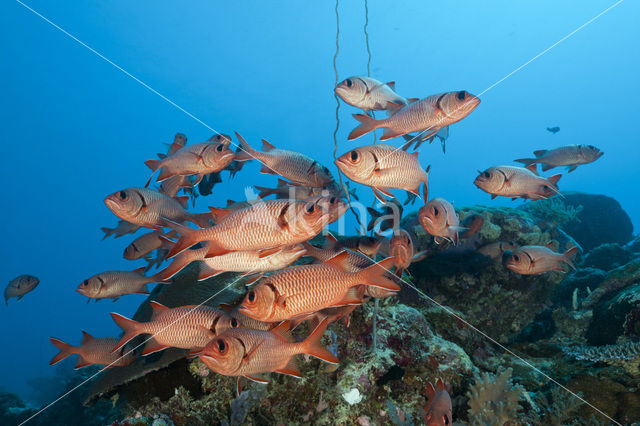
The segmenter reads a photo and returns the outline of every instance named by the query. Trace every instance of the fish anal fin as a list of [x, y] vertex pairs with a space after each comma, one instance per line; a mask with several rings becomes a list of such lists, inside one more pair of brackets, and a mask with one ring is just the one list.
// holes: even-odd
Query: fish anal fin
[[243, 377], [247, 378], [248, 379], [257, 383], [263, 384], [267, 384], [269, 382], [261, 376], [257, 374], [253, 374], [251, 375], [244, 375]]
[[143, 348], [142, 355], [145, 356], [166, 349], [168, 346], [158, 343], [155, 338], [152, 338], [148, 340], [148, 341], [145, 345], [144, 350]]
[[288, 362], [286, 366], [280, 369], [274, 371], [281, 374], [285, 374], [299, 379], [303, 376], [299, 369], [296, 362], [295, 357], [291, 357]]
[[74, 368], [75, 370], [91, 365], [92, 363], [84, 359], [82, 355], [79, 354], [78, 357], [78, 361]]

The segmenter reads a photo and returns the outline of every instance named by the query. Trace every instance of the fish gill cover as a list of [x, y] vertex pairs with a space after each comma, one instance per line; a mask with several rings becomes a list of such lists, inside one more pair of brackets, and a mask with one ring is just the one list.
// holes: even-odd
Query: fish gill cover
[[[7, 135], [28, 143], [8, 144], [5, 168], [24, 191], [24, 203], [4, 210], [7, 242], [6, 337], [17, 350], [6, 351], [0, 405], [1, 424], [360, 424], [496, 424], [632, 424], [640, 421], [640, 239], [632, 234], [639, 208], [636, 195], [638, 145], [630, 143], [632, 100], [639, 96], [637, 56], [620, 53], [634, 45], [618, 32], [640, 9], [628, 2], [558, 6], [430, 4], [340, 3], [328, 4], [181, 5], [178, 15], [174, 5], [78, 5], [78, 9], [18, 2], [0, 5], [12, 19], [2, 27], [10, 54], [12, 66], [1, 68], [7, 79]], [[539, 21], [547, 21], [550, 39], [527, 41], [525, 35], [541, 33]], [[59, 64], [43, 76], [30, 52], [39, 52], [38, 61]], [[42, 371], [50, 354], [55, 376]], [[620, 51], [601, 45], [604, 39], [615, 41]], [[70, 56], [69, 40], [83, 48]]]

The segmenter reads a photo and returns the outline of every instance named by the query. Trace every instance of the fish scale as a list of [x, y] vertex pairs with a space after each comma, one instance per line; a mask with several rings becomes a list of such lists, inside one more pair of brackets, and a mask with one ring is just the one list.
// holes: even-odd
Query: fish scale
[[118, 339], [109, 337], [107, 338], [93, 338], [80, 346], [77, 351], [86, 361], [92, 364], [119, 366], [128, 365], [131, 361], [129, 356], [125, 353], [123, 357], [119, 352], [111, 352], [118, 342]]
[[118, 296], [135, 292], [143, 288], [145, 284], [154, 282], [154, 278], [145, 276], [133, 271], [110, 271], [98, 275], [105, 280], [105, 286], [104, 290], [100, 292], [100, 296], [105, 297], [109, 297]]
[[229, 374], [239, 376], [277, 370], [286, 366], [291, 357], [300, 353], [299, 345], [288, 341], [275, 333], [252, 330], [242, 330], [238, 329], [232, 331], [228, 334], [239, 337], [245, 345], [248, 353], [259, 346], [261, 350], [253, 352], [251, 357], [247, 361], [240, 364], [239, 368]]
[[203, 347], [214, 336], [210, 329], [216, 319], [222, 315], [222, 312], [204, 306], [202, 307], [185, 307], [169, 309], [160, 313], [148, 323], [142, 323], [145, 325], [140, 328], [141, 333], [145, 333], [152, 334], [154, 339], [161, 344], [169, 346], [185, 348]]

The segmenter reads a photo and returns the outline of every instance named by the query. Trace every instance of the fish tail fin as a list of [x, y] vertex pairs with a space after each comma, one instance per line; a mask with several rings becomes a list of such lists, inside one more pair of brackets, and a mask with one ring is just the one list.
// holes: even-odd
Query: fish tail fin
[[189, 221], [202, 228], [212, 227], [213, 218], [211, 212], [206, 212], [204, 213], [193, 213], [189, 214], [188, 219]]
[[125, 317], [119, 314], [111, 312], [111, 316], [116, 323], [124, 332], [124, 334], [116, 346], [113, 348], [112, 353], [118, 352], [123, 347], [131, 340], [141, 333], [139, 330], [140, 328], [140, 323]]
[[360, 125], [355, 128], [348, 136], [348, 140], [356, 139], [374, 130], [378, 127], [379, 122], [371, 117], [367, 115], [363, 114], [354, 114], [353, 116], [356, 120], [360, 122]]
[[104, 227], [99, 228], [103, 231], [105, 235], [103, 236], [102, 240], [106, 239], [108, 237], [114, 233], [115, 233], [115, 229]]
[[204, 260], [198, 256], [201, 252], [201, 250], [188, 250], [177, 255], [166, 268], [156, 274], [164, 280], [167, 280], [172, 278], [191, 263], [198, 260]]
[[179, 233], [180, 235], [179, 239], [174, 243], [166, 257], [168, 260], [197, 243], [200, 242], [197, 237], [196, 230], [170, 220], [161, 217], [161, 225], [169, 227]]
[[327, 349], [321, 345], [321, 340], [328, 324], [327, 318], [324, 318], [313, 331], [304, 341], [300, 343], [301, 347], [302, 353], [310, 355], [328, 363], [335, 364], [340, 363], [336, 356]]
[[534, 164], [538, 162], [537, 158], [520, 158], [522, 159], [517, 159], [513, 161], [518, 162], [523, 164], [526, 166], [530, 166], [528, 165]]
[[579, 247], [575, 246], [565, 251], [563, 255], [564, 261], [566, 263], [574, 270], [576, 270], [576, 268], [572, 261], [573, 256], [578, 252], [578, 248]]
[[236, 149], [236, 154], [235, 161], [242, 162], [254, 159], [256, 158], [257, 153], [237, 131], [236, 133], [239, 143], [237, 151]]
[[364, 269], [357, 273], [358, 277], [358, 284], [364, 284], [385, 289], [386, 290], [395, 291], [399, 291], [400, 287], [396, 283], [389, 279], [386, 275], [395, 263], [396, 259], [395, 257], [389, 257]]
[[259, 198], [265, 198], [276, 193], [279, 190], [276, 188], [270, 188], [258, 186], [256, 184], [255, 189], [259, 191], [260, 191], [258, 195]]
[[64, 342], [58, 339], [52, 337], [48, 340], [57, 348], [61, 351], [53, 357], [48, 365], [54, 365], [71, 355], [76, 354], [75, 347]]

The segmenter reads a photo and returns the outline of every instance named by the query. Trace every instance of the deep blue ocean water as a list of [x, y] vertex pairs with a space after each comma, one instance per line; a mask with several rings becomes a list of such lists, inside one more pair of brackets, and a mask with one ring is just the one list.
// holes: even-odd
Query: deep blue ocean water
[[[143, 163], [165, 148], [177, 131], [187, 134], [190, 143], [204, 141], [214, 133], [17, 3], [9, 0], [0, 3], [0, 70], [3, 153], [0, 176], [5, 188], [0, 216], [3, 225], [2, 282], [28, 272], [41, 278], [40, 286], [22, 300], [0, 308], [3, 347], [0, 365], [0, 387], [28, 397], [28, 379], [54, 373], [48, 362], [55, 350], [46, 339], [51, 335], [78, 345], [83, 328], [96, 336], [117, 335], [120, 331], [107, 314], [112, 310], [131, 316], [145, 296], [132, 296], [90, 304], [74, 290], [83, 279], [107, 269], [134, 269], [144, 263], [124, 260], [121, 253], [132, 237], [102, 240], [101, 226], [114, 226], [118, 219], [103, 205], [104, 196], [122, 188], [143, 185], [150, 173]], [[333, 56], [335, 52], [336, 22], [333, 2], [202, 2], [182, 4], [168, 1], [63, 3], [32, 0], [27, 4], [216, 130], [228, 134], [238, 131], [256, 148], [264, 137], [276, 146], [306, 153], [337, 172], [332, 159], [335, 113]], [[482, 95], [482, 104], [469, 117], [452, 127], [445, 156], [437, 144], [423, 146], [419, 155], [424, 166], [431, 163], [430, 194], [446, 197], [458, 206], [477, 204], [509, 205], [522, 203], [491, 199], [472, 184], [478, 170], [530, 155], [533, 150], [577, 143], [594, 144], [606, 152], [603, 158], [561, 178], [560, 189], [606, 194], [618, 199], [637, 227], [640, 223], [637, 117], [640, 107], [639, 2], [626, 1]], [[612, 1], [557, 2], [387, 1], [369, 0], [369, 28], [372, 76], [382, 81], [395, 81], [397, 92], [408, 97], [424, 97], [437, 92], [465, 89], [477, 95], [610, 6]], [[339, 79], [366, 73], [367, 55], [363, 30], [364, 3], [344, 0], [340, 5], [340, 50], [337, 60]], [[227, 198], [238, 199], [247, 185], [276, 183], [277, 177], [258, 174], [259, 166], [255, 161], [229, 182], [226, 172], [211, 197], [198, 199], [195, 211], [205, 211], [208, 205], [225, 206]], [[366, 137], [350, 143], [345, 138], [357, 123], [351, 116], [357, 109], [341, 104], [338, 154], [371, 141]], [[360, 185], [357, 193], [370, 203], [371, 191]], [[554, 135], [544, 129], [558, 125], [562, 130]]]

